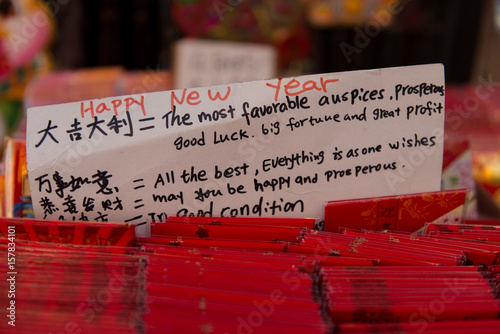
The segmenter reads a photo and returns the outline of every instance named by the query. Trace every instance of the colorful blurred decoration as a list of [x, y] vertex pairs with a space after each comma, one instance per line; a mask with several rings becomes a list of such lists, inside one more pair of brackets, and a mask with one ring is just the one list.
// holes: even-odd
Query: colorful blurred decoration
[[392, 16], [398, 12], [398, 8], [403, 4], [392, 0], [306, 0], [307, 6], [306, 12], [308, 21], [314, 26], [323, 28], [337, 26], [345, 26], [366, 25], [371, 21], [380, 25], [385, 26], [389, 25], [392, 20]]
[[[457, 85], [448, 85], [446, 89], [446, 107], [445, 130], [446, 135], [445, 140], [450, 141], [450, 138], [458, 138], [467, 139], [471, 146], [473, 175], [477, 188], [478, 210], [480, 215], [485, 216], [500, 217], [500, 92], [500, 88], [497, 82], [486, 81], [483, 77], [479, 77], [478, 82], [473, 84]], [[462, 178], [461, 182], [467, 178], [464, 173], [456, 173]], [[463, 168], [458, 163], [456, 172]], [[457, 163], [461, 159], [456, 159]], [[446, 172], [442, 175], [446, 177]], [[445, 154], [445, 162], [447, 157]]]
[[53, 31], [52, 15], [42, 1], [30, 0], [0, 0], [0, 139], [15, 132], [23, 116], [22, 107], [24, 88], [36, 75], [46, 72], [50, 69], [50, 59], [45, 50]]
[[26, 142], [23, 140], [15, 140], [6, 136], [5, 140], [4, 161], [5, 176], [4, 177], [4, 187], [3, 202], [4, 206], [2, 216], [12, 218], [34, 218], [33, 207], [31, 201], [31, 194], [29, 186], [27, 170], [26, 147]]
[[475, 157], [475, 165], [474, 171], [476, 179], [483, 188], [491, 195], [498, 206], [500, 206], [500, 151], [497, 149], [490, 149], [492, 150], [487, 150], [476, 152]]
[[204, 38], [233, 41], [273, 44], [277, 49], [279, 55], [279, 70], [291, 70], [291, 68], [303, 67], [311, 49], [307, 29], [303, 15], [303, 1], [297, 0], [254, 0], [250, 1], [236, 0], [225, 1], [221, 0], [173, 0], [172, 17], [185, 37]]

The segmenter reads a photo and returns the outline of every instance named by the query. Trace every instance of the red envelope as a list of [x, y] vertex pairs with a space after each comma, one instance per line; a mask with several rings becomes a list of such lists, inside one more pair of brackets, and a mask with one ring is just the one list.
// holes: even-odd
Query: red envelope
[[383, 230], [396, 230], [414, 232], [420, 229], [428, 222], [455, 223], [461, 223], [464, 212], [464, 206], [467, 196], [467, 190], [453, 190], [445, 191], [403, 195], [362, 199], [335, 201], [328, 202], [325, 206], [325, 217], [324, 230], [328, 232], [338, 232], [340, 227], [346, 227], [354, 229]]

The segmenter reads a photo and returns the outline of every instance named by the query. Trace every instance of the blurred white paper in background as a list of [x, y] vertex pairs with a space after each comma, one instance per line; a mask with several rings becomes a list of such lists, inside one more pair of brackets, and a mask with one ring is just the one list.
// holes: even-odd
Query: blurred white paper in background
[[277, 72], [277, 56], [275, 48], [269, 45], [250, 43], [188, 39], [184, 39], [177, 42], [174, 49], [174, 65], [173, 69], [174, 81], [174, 89], [180, 89], [223, 84], [276, 78]]

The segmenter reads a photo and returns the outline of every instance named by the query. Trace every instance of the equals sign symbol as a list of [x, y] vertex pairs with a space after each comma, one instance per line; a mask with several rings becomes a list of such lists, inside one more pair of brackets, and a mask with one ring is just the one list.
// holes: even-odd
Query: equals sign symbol
[[145, 206], [143, 203], [142, 205], [143, 199], [138, 199], [133, 202], [137, 205], [134, 206], [134, 209], [138, 209]]
[[142, 178], [140, 179], [133, 180], [134, 186], [134, 190], [137, 190], [145, 187], [145, 185], [143, 184], [139, 184], [145, 180]]

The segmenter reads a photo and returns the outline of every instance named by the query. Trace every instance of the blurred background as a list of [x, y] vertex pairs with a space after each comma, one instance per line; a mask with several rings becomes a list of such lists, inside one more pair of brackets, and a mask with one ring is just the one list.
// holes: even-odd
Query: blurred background
[[[56, 30], [49, 47], [53, 55], [56, 68], [61, 69], [117, 65], [130, 69], [160, 68], [169, 70], [172, 66], [172, 49], [176, 40], [183, 37], [192, 37], [264, 43], [275, 45], [281, 53], [284, 72], [302, 70], [309, 73], [328, 72], [438, 62], [445, 63], [447, 82], [469, 82], [478, 74], [492, 73], [496, 79], [500, 73], [499, 63], [494, 61], [498, 50], [499, 32], [495, 27], [495, 13], [493, 0], [443, 0], [439, 1], [425, 0], [378, 1], [362, 0], [176, 0], [165, 1], [154, 0], [46, 0], [54, 3]], [[378, 20], [375, 12], [380, 9], [393, 16], [386, 21]], [[356, 49], [351, 51], [347, 58], [341, 44], [346, 43]], [[367, 36], [368, 42], [356, 40], [360, 30]], [[390, 5], [395, 7], [391, 14]]]
[[[500, 81], [500, 67], [496, 56], [499, 46], [498, 0], [462, 0], [251, 0], [12, 0], [0, 0], [0, 62], [1, 98], [20, 98], [24, 88], [36, 77], [47, 72], [87, 69], [119, 68], [128, 71], [168, 72], [175, 75], [175, 44], [184, 37], [215, 41], [232, 41], [263, 44], [273, 47], [277, 54], [276, 74], [281, 76], [374, 68], [439, 62], [445, 65], [447, 83], [462, 83], [477, 82], [480, 76]], [[96, 78], [103, 79], [103, 74], [94, 72]], [[163, 84], [161, 88], [172, 88]]]
[[[443, 188], [476, 188], [486, 198], [478, 203], [489, 208], [482, 211], [500, 218], [500, 60], [500, 0], [181, 0], [0, 0], [0, 138], [12, 137], [22, 141], [25, 137], [24, 116], [28, 107], [114, 96], [204, 85], [274, 77], [432, 63], [444, 63], [446, 78], [446, 139]], [[473, 206], [472, 215], [478, 211]]]

